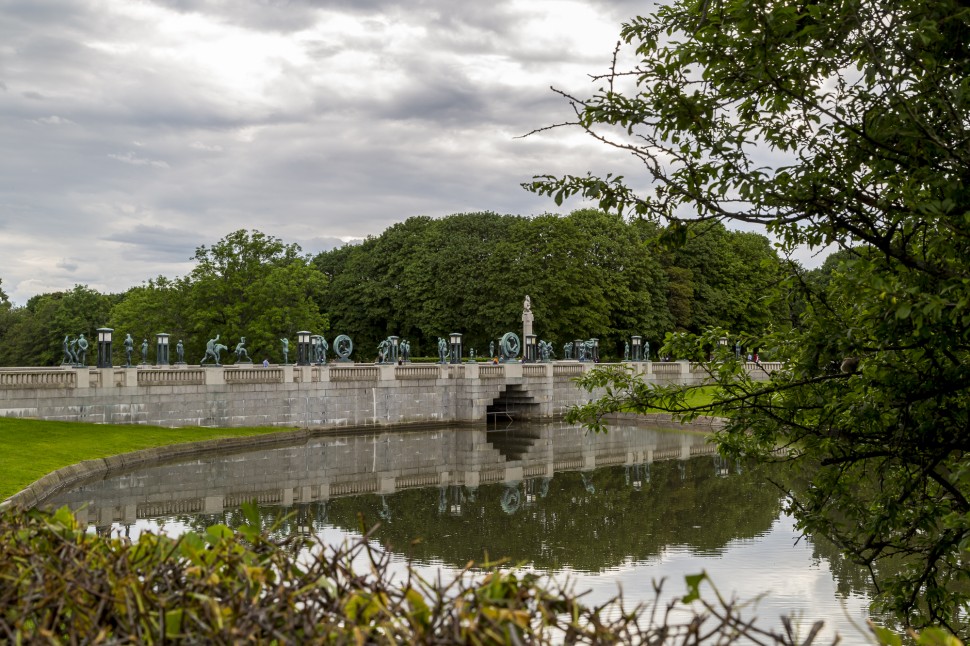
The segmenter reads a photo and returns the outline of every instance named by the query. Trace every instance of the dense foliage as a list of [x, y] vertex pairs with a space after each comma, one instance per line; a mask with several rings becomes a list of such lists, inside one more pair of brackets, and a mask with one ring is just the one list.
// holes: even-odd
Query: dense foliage
[[655, 349], [666, 332], [679, 329], [698, 331], [715, 322], [727, 320], [738, 330], [759, 330], [771, 321], [786, 321], [787, 307], [770, 304], [763, 296], [780, 292], [781, 265], [765, 237], [713, 226], [682, 249], [670, 252], [654, 244], [661, 231], [647, 222], [628, 222], [600, 211], [580, 210], [565, 216], [546, 215], [531, 218], [482, 213], [456, 215], [438, 219], [413, 217], [358, 245], [341, 248], [318, 256], [315, 263], [330, 281], [324, 303], [334, 328], [350, 334], [363, 347], [371, 347], [391, 333], [410, 339], [417, 353], [433, 354], [437, 337], [461, 331], [465, 348], [477, 348], [479, 356], [502, 333], [521, 329], [522, 297], [531, 295], [538, 338], [553, 341], [561, 358], [561, 344], [579, 338], [599, 337], [604, 357], [621, 357], [624, 340], [637, 333], [651, 341]]
[[[237, 230], [211, 246], [198, 246], [194, 258], [196, 265], [187, 277], [170, 278], [159, 276], [122, 294], [106, 296], [81, 285], [66, 293], [43, 294], [30, 299], [25, 307], [0, 312], [0, 365], [27, 366], [57, 365], [62, 359], [61, 343], [65, 335], [86, 334], [90, 340], [98, 327], [114, 328], [113, 364], [125, 364], [123, 341], [128, 333], [134, 341], [133, 364], [141, 361], [141, 341], [148, 340], [151, 362], [155, 355], [155, 334], [163, 332], [171, 335], [170, 361], [175, 361], [174, 346], [180, 338], [184, 341], [186, 362], [195, 363], [202, 359], [207, 340], [219, 333], [221, 342], [231, 351], [244, 335], [248, 353], [255, 362], [266, 358], [281, 361], [279, 338], [286, 336], [293, 340], [298, 330], [307, 329], [323, 333], [327, 328], [327, 317], [319, 307], [326, 284], [323, 276], [315, 270], [296, 244], [288, 244], [257, 231]], [[95, 363], [93, 343], [88, 364]]]
[[766, 237], [713, 226], [680, 249], [668, 250], [653, 244], [661, 231], [646, 222], [628, 222], [600, 211], [584, 210], [566, 216], [546, 215], [530, 218], [481, 212], [438, 218], [414, 217], [362, 242], [320, 254], [311, 261], [298, 247], [257, 231], [235, 231], [215, 244], [197, 248], [194, 268], [186, 277], [156, 277], [119, 295], [103, 295], [81, 285], [69, 292], [38, 295], [21, 308], [10, 308], [0, 295], [0, 366], [57, 365], [64, 335], [91, 334], [102, 325], [115, 329], [114, 364], [124, 364], [123, 341], [131, 334], [138, 363], [142, 341], [147, 339], [153, 361], [156, 332], [168, 332], [172, 345], [183, 339], [187, 363], [200, 361], [207, 340], [218, 334], [230, 352], [244, 335], [249, 355], [255, 360], [282, 361], [280, 337], [294, 342], [299, 329], [329, 335], [346, 334], [353, 339], [359, 361], [373, 361], [379, 341], [393, 334], [411, 341], [413, 356], [436, 356], [437, 338], [457, 331], [464, 335], [464, 348], [485, 355], [489, 343], [506, 332], [521, 330], [522, 300], [527, 293], [532, 299], [539, 338], [553, 342], [561, 358], [561, 345], [574, 339], [599, 338], [603, 358], [621, 357], [624, 340], [637, 333], [650, 341], [655, 351], [667, 331], [700, 329], [724, 321], [737, 330], [756, 331], [773, 322], [784, 322], [789, 315], [787, 305], [775, 305], [765, 296], [780, 293], [781, 266]]
[[511, 643], [738, 644], [812, 644], [818, 628], [797, 640], [789, 622], [781, 632], [761, 630], [741, 614], [743, 605], [701, 589], [705, 575], [688, 576], [688, 595], [667, 606], [658, 600], [645, 606], [623, 609], [620, 599], [598, 608], [585, 607], [569, 589], [533, 575], [488, 565], [468, 569], [464, 575], [448, 582], [424, 580], [412, 570], [395, 574], [387, 554], [366, 538], [344, 546], [325, 546], [299, 531], [277, 542], [269, 539], [254, 505], [244, 508], [247, 521], [234, 530], [217, 524], [200, 533], [189, 532], [178, 539], [144, 534], [136, 542], [85, 532], [66, 508], [51, 514], [10, 510], [0, 513], [0, 639], [10, 643], [419, 643], [507, 644]]
[[[731, 423], [719, 439], [726, 452], [767, 457], [780, 446], [786, 458], [804, 462], [809, 485], [793, 491], [791, 509], [805, 530], [830, 536], [849, 556], [871, 567], [883, 603], [914, 623], [939, 622], [958, 632], [969, 608], [967, 550], [970, 545], [970, 256], [970, 8], [955, 0], [928, 3], [915, 0], [789, 3], [766, 0], [677, 0], [627, 23], [622, 36], [636, 62], [624, 70], [624, 49], [589, 98], [568, 97], [576, 115], [567, 123], [640, 158], [651, 191], [635, 193], [619, 177], [539, 177], [527, 187], [557, 198], [578, 193], [665, 225], [670, 238], [683, 238], [715, 221], [764, 224], [785, 246], [834, 244], [841, 253], [817, 280], [795, 274], [790, 283], [798, 304], [795, 329], [760, 335], [750, 343], [770, 350], [786, 364], [767, 385], [748, 381], [727, 352], [708, 368], [723, 387], [723, 396], [707, 412], [731, 416]], [[592, 418], [611, 408], [685, 408], [677, 392], [647, 388], [618, 372], [592, 377], [589, 383], [612, 383], [612, 396], [581, 413]], [[700, 338], [670, 337], [670, 351], [677, 353], [710, 344], [727, 331], [715, 329]]]

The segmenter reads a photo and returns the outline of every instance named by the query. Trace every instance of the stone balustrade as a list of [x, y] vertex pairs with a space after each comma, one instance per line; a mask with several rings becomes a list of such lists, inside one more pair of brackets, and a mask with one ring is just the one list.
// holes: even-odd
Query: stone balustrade
[[[136, 382], [138, 386], [149, 387], [153, 386], [202, 385], [206, 384], [206, 371], [200, 368], [195, 369], [175, 370], [136, 370]], [[122, 371], [123, 378], [119, 384], [123, 386], [127, 384], [127, 374]], [[225, 380], [229, 380], [228, 371]], [[233, 370], [234, 373], [242, 371]]]
[[[229, 427], [261, 425], [287, 427], [351, 426], [480, 421], [491, 415], [538, 418], [561, 415], [571, 407], [598, 395], [581, 390], [573, 380], [596, 367], [593, 363], [566, 361], [547, 364], [493, 363], [377, 365], [332, 364], [324, 366], [149, 366], [104, 368], [0, 369], [0, 416], [107, 423]], [[628, 362], [624, 365], [650, 384], [704, 384], [711, 379], [702, 365], [685, 362]], [[783, 366], [773, 362], [750, 363], [746, 365], [751, 378], [762, 381]]]
[[78, 371], [56, 370], [32, 370], [26, 369], [22, 370], [6, 369], [0, 371], [0, 389], [37, 389], [60, 388], [76, 388], [78, 383]]

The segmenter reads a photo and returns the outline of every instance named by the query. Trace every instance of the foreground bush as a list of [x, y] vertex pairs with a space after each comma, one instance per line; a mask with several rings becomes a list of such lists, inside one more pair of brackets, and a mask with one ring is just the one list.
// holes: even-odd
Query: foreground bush
[[[314, 643], [506, 643], [811, 644], [820, 625], [797, 642], [786, 622], [784, 635], [758, 629], [740, 616], [737, 606], [720, 598], [684, 614], [681, 601], [666, 605], [657, 601], [625, 611], [620, 598], [600, 608], [585, 607], [569, 589], [531, 574], [494, 569], [480, 573], [469, 570], [452, 582], [427, 581], [412, 572], [394, 577], [387, 554], [364, 540], [339, 547], [325, 546], [308, 536], [294, 536], [276, 543], [261, 531], [254, 507], [245, 511], [249, 522], [234, 532], [224, 525], [211, 526], [203, 536], [192, 532], [177, 539], [148, 534], [134, 542], [87, 533], [66, 508], [52, 514], [11, 510], [0, 515], [0, 640], [9, 643]], [[688, 602], [697, 597], [702, 575], [689, 578]]]

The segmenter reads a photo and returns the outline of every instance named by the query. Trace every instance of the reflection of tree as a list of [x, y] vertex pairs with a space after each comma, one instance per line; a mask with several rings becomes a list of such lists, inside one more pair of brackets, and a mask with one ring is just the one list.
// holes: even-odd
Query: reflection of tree
[[[709, 455], [684, 462], [655, 462], [650, 467], [650, 478], [640, 481], [640, 491], [626, 481], [628, 470], [622, 466], [599, 469], [590, 473], [562, 472], [545, 484], [541, 479], [529, 480], [512, 487], [501, 484], [480, 486], [473, 498], [459, 488], [405, 490], [385, 497], [395, 520], [378, 528], [376, 538], [423, 561], [440, 560], [459, 568], [470, 560], [507, 557], [514, 562], [530, 562], [541, 568], [571, 567], [583, 571], [598, 571], [618, 565], [629, 558], [640, 560], [656, 555], [669, 545], [684, 545], [701, 552], [716, 553], [733, 539], [754, 537], [767, 531], [781, 510], [780, 494], [760, 470], [745, 470], [724, 478]], [[358, 530], [358, 512], [370, 523], [378, 522], [383, 509], [380, 495], [333, 499], [328, 504], [329, 522], [348, 530]], [[513, 496], [520, 502], [514, 509], [508, 502]], [[453, 513], [457, 501], [460, 505], [460, 514]], [[440, 505], [443, 492], [449, 504]]]

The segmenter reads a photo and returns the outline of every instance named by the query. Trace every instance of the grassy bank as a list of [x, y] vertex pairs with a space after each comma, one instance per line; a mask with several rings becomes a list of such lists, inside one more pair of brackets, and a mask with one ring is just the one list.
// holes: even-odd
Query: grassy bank
[[232, 428], [203, 428], [199, 427], [171, 428], [137, 425], [109, 425], [0, 418], [0, 500], [4, 500], [46, 474], [84, 460], [99, 458], [149, 448], [180, 443], [225, 438], [257, 435], [284, 431], [288, 429], [269, 427]]

